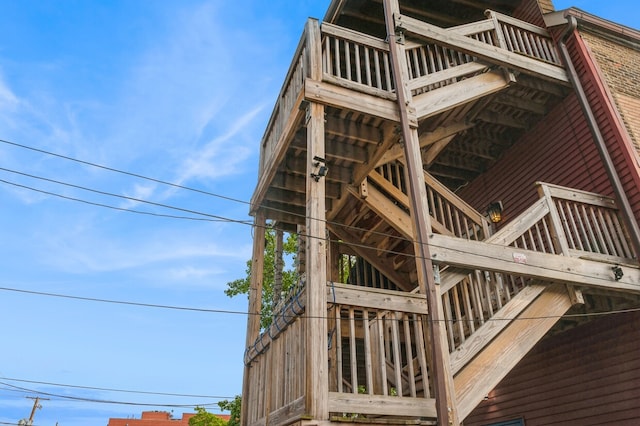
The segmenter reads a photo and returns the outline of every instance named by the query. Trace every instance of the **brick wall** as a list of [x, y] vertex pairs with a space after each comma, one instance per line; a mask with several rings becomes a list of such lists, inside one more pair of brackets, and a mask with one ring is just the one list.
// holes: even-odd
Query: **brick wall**
[[591, 51], [612, 94], [621, 117], [637, 151], [640, 152], [640, 83], [640, 51], [633, 48], [595, 34], [582, 31], [581, 35]]

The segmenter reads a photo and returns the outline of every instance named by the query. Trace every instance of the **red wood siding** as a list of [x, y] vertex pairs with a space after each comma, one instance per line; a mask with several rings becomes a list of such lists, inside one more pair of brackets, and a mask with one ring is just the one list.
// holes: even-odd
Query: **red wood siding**
[[515, 10], [513, 14], [515, 18], [531, 23], [540, 27], [545, 27], [540, 5], [539, 6], [538, 0], [523, 0], [520, 4]]
[[525, 210], [538, 199], [535, 182], [541, 181], [612, 196], [612, 190], [576, 97], [571, 94], [544, 118], [541, 122], [522, 138], [489, 170], [458, 193], [479, 211], [483, 211], [490, 202], [498, 200], [503, 201], [505, 223]]
[[640, 326], [640, 312], [634, 312], [603, 317], [540, 342], [515, 368], [464, 421], [465, 426], [483, 425], [520, 417], [524, 418], [526, 426], [555, 425], [640, 425]]

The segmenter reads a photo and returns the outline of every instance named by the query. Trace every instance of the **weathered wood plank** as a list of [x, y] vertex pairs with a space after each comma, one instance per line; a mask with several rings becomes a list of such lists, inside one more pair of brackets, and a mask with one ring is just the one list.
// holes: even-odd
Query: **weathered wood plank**
[[510, 321], [517, 317], [527, 306], [545, 290], [547, 286], [542, 284], [531, 284], [519, 292], [510, 302], [497, 312], [481, 327], [454, 351], [450, 354], [452, 373], [456, 374], [495, 337], [510, 324]]
[[503, 72], [497, 71], [491, 71], [461, 81], [436, 90], [427, 92], [416, 96], [413, 102], [419, 120], [421, 120], [458, 106], [499, 91], [508, 87], [511, 82], [505, 77]]
[[514, 321], [501, 333], [481, 352], [455, 376], [454, 380], [460, 418], [465, 418], [498, 382], [507, 375], [526, 354], [548, 331], [571, 306], [571, 300], [564, 285], [554, 285], [547, 288], [520, 316], [521, 320]]
[[324, 21], [321, 26], [322, 35], [331, 35], [363, 45], [384, 51], [389, 51], [389, 46], [384, 40], [362, 33], [347, 28], [334, 25]]
[[392, 416], [411, 416], [432, 418], [436, 418], [435, 399], [430, 399], [392, 396], [345, 394], [331, 392], [329, 394], [329, 408], [331, 412], [369, 414], [382, 414]]
[[554, 281], [627, 292], [640, 293], [640, 269], [623, 267], [624, 276], [619, 280], [615, 280], [610, 264], [549, 254], [475, 241], [469, 241], [440, 235], [432, 234], [429, 241], [433, 261], [465, 268], [486, 270], [530, 277], [548, 281]]
[[327, 295], [328, 299], [332, 300], [335, 293], [335, 304], [354, 306], [363, 308], [378, 309], [420, 314], [426, 314], [428, 311], [425, 296], [418, 294], [371, 288], [361, 288], [346, 284], [332, 283], [327, 289]]
[[399, 115], [395, 102], [369, 94], [359, 92], [320, 81], [306, 79], [304, 89], [304, 96], [305, 100], [317, 102], [327, 105], [361, 112], [396, 122], [399, 121]]

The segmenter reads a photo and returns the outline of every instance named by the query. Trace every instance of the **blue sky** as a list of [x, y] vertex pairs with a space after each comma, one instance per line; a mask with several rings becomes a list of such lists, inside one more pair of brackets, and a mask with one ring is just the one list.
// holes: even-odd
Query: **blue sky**
[[[100, 204], [158, 214], [206, 218], [197, 215], [53, 183], [29, 175], [236, 220], [249, 220], [247, 205], [122, 174], [7, 143], [0, 143], [0, 271], [0, 318], [3, 328], [0, 360], [0, 425], [28, 417], [35, 394], [50, 398], [36, 414], [35, 425], [86, 426], [105, 425], [110, 417], [139, 416], [142, 410], [172, 410], [158, 405], [188, 405], [217, 403], [217, 396], [230, 397], [240, 393], [246, 322], [244, 315], [155, 308], [55, 297], [44, 293], [162, 305], [242, 312], [247, 310], [246, 298], [229, 299], [222, 293], [227, 282], [243, 276], [251, 250], [251, 227], [238, 223], [182, 219], [131, 213], [65, 199], [30, 188]], [[329, 0], [102, 1], [0, 0], [0, 139], [42, 150], [248, 202], [256, 182], [259, 141], [307, 16], [322, 18]], [[555, 1], [556, 8], [576, 7], [635, 28], [640, 27], [636, 1]], [[117, 392], [52, 384], [176, 394], [201, 395], [197, 397]], [[115, 401], [155, 405], [123, 405], [98, 401]], [[190, 408], [173, 407], [177, 417]]]

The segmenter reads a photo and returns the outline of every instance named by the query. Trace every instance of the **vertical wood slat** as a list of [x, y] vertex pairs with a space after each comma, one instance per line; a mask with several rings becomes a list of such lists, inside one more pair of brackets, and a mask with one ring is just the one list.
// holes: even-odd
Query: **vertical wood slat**
[[338, 307], [335, 309], [336, 333], [337, 369], [337, 392], [343, 392], [343, 368], [342, 335], [342, 326], [341, 321], [340, 308]]
[[349, 307], [349, 324], [350, 334], [349, 338], [350, 358], [351, 383], [352, 393], [358, 394], [357, 359], [356, 341], [355, 320], [355, 312], [353, 307]]
[[388, 393], [387, 377], [386, 368], [385, 344], [384, 331], [384, 317], [382, 312], [378, 311], [376, 316], [377, 328], [378, 352], [378, 366], [381, 378], [382, 391], [382, 395], [387, 395]]
[[426, 354], [426, 345], [424, 339], [424, 333], [422, 320], [422, 316], [413, 313], [413, 321], [416, 340], [417, 356], [420, 367], [423, 386], [423, 393], [425, 398], [430, 398], [431, 393], [430, 390], [430, 372], [429, 372]]
[[393, 361], [395, 376], [395, 384], [397, 395], [401, 396], [403, 393], [402, 372], [401, 369], [402, 363], [402, 359], [400, 355], [400, 345], [399, 322], [399, 315], [397, 312], [393, 312], [391, 320], [391, 339], [393, 351]]
[[365, 368], [366, 380], [366, 385], [368, 394], [372, 395], [374, 392], [373, 371], [372, 356], [372, 348], [370, 332], [369, 311], [365, 309], [363, 312], [363, 325], [362, 325], [364, 332]]
[[[412, 346], [412, 342], [410, 324], [410, 320], [407, 314], [403, 314], [402, 318], [404, 334], [405, 344], [405, 351], [407, 362], [407, 374], [409, 385], [409, 396], [416, 397], [416, 377], [414, 369], [414, 358]], [[399, 395], [401, 396], [404, 394], [399, 392]]]

